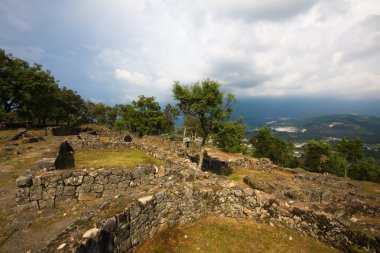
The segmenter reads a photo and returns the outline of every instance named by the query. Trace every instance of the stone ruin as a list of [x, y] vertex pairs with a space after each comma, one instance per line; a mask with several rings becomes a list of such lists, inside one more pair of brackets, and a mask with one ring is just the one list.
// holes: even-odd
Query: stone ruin
[[75, 166], [74, 150], [70, 144], [66, 141], [61, 144], [59, 149], [57, 158], [56, 159], [54, 165], [56, 169], [63, 169], [74, 168]]
[[[143, 150], [168, 163], [169, 167], [143, 166], [132, 170], [127, 168], [116, 168], [104, 170], [73, 170], [53, 171], [36, 175], [28, 175], [17, 179], [18, 188], [16, 200], [19, 210], [52, 208], [63, 205], [124, 194], [133, 188], [146, 187], [150, 190], [140, 191], [143, 195], [125, 204], [123, 209], [105, 218], [100, 213], [78, 218], [78, 222], [67, 228], [54, 238], [50, 242], [41, 252], [54, 252], [62, 249], [66, 252], [131, 252], [147, 240], [166, 227], [176, 223], [188, 223], [210, 214], [220, 215], [230, 217], [251, 219], [279, 226], [286, 226], [316, 238], [346, 252], [350, 252], [354, 246], [364, 249], [368, 252], [380, 252], [380, 238], [369, 237], [359, 231], [352, 231], [348, 220], [353, 213], [340, 216], [322, 209], [295, 203], [291, 198], [278, 196], [278, 192], [267, 193], [259, 189], [243, 188], [235, 183], [211, 173], [194, 170], [194, 164], [189, 158], [183, 145], [160, 140], [160, 146], [152, 145], [147, 138], [133, 143], [128, 143], [128, 147], [133, 147]], [[219, 163], [225, 163], [229, 166], [241, 166], [261, 170], [279, 169], [267, 160], [241, 158], [232, 160], [220, 160]], [[378, 216], [378, 209], [360, 210], [374, 217]], [[294, 174], [299, 177], [305, 177], [307, 173]], [[219, 166], [217, 161], [211, 161], [212, 166]], [[117, 143], [126, 143], [121, 138]], [[310, 195], [315, 201], [318, 196]], [[247, 177], [246, 182], [254, 184]], [[80, 141], [74, 145], [80, 145]]]
[[124, 142], [128, 142], [128, 143], [132, 142], [132, 137], [130, 135], [126, 135], [124, 138]]

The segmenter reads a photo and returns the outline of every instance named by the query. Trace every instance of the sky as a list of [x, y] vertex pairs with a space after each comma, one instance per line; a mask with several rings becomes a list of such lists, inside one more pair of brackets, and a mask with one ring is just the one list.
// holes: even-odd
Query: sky
[[263, 0], [210, 0], [206, 1], [196, 0], [111, 0], [83, 0], [79, 1], [67, 0], [54, 1], [48, 0], [0, 0], [0, 47], [17, 57], [42, 64], [65, 86], [77, 91], [86, 99], [110, 104], [130, 102], [142, 94], [156, 97], [160, 102], [172, 101], [171, 88], [176, 79], [184, 85], [208, 78], [219, 81], [224, 91], [233, 93], [242, 101], [269, 99], [291, 100], [326, 99], [358, 102], [363, 101], [380, 101], [380, 0], [289, 0], [285, 1]]

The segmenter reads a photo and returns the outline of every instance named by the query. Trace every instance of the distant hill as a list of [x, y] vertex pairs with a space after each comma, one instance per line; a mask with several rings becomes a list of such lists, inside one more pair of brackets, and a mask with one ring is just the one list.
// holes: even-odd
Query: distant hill
[[265, 123], [269, 127], [279, 136], [287, 139], [300, 141], [314, 139], [324, 139], [326, 138], [332, 140], [335, 138], [339, 139], [344, 138], [361, 138], [363, 142], [369, 144], [380, 143], [380, 118], [376, 117], [358, 114], [334, 114], [332, 115], [324, 115], [282, 119], [274, 119]]

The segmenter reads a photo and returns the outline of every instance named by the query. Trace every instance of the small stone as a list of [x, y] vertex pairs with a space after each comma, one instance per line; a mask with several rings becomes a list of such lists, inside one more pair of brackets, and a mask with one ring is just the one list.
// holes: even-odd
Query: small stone
[[268, 224], [273, 227], [274, 227], [274, 224], [271, 222]]
[[292, 241], [293, 240], [292, 236], [289, 236], [289, 240]]
[[96, 237], [101, 231], [101, 230], [97, 228], [93, 228], [87, 231], [83, 234], [82, 238], [87, 238]]
[[33, 184], [32, 176], [30, 175], [26, 176], [19, 176], [16, 180], [17, 186], [21, 188], [28, 187], [32, 186]]
[[57, 248], [57, 250], [62, 250], [64, 248], [66, 248], [64, 247], [68, 244], [65, 243], [60, 244]]
[[186, 239], [189, 237], [186, 235], [183, 237]]
[[350, 221], [354, 223], [355, 223], [359, 220], [357, 218], [353, 217], [349, 219], [351, 220]]
[[142, 197], [138, 199], [139, 202], [144, 205], [152, 199], [154, 197], [151, 195], [143, 197]]

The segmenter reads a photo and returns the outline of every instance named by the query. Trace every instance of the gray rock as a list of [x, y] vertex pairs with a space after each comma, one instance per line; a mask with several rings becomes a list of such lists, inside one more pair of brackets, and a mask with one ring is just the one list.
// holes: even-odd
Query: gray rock
[[43, 169], [45, 168], [49, 170], [54, 170], [55, 168], [55, 160], [57, 159], [53, 158], [44, 158], [40, 160], [36, 163], [36, 169]]
[[75, 167], [74, 149], [72, 147], [67, 141], [64, 141], [60, 146], [57, 158], [54, 165], [55, 165], [56, 169], [66, 169]]
[[30, 202], [29, 193], [29, 188], [19, 188], [18, 190], [17, 188], [16, 195], [16, 203], [19, 204], [25, 204]]
[[31, 187], [33, 184], [33, 177], [30, 175], [22, 175], [24, 176], [19, 176], [16, 180], [17, 186], [21, 188], [27, 187]]
[[30, 188], [30, 199], [33, 200], [38, 200], [42, 199], [42, 192], [43, 194], [42, 187], [40, 186], [34, 186]]

